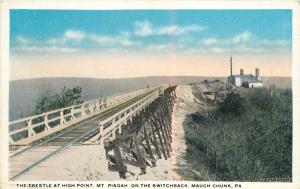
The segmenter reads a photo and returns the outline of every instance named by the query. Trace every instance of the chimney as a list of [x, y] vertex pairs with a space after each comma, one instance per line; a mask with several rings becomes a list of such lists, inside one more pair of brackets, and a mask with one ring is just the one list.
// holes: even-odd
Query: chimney
[[255, 75], [258, 80], [259, 77], [259, 69], [257, 68], [255, 68]]
[[243, 69], [240, 69], [240, 75], [243, 75], [244, 74]]
[[230, 56], [230, 71], [232, 77], [232, 56]]

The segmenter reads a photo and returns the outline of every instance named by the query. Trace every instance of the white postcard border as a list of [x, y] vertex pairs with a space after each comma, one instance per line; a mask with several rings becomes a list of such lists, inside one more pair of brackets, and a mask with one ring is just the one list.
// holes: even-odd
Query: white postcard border
[[[16, 188], [17, 183], [93, 183], [105, 183], [103, 184], [113, 183], [110, 181], [97, 181], [91, 182], [87, 181], [81, 182], [47, 181], [8, 181], [8, 135], [8, 122], [9, 76], [9, 9], [66, 9], [89, 10], [101, 10], [144, 9], [291, 9], [293, 12], [292, 25], [293, 29], [292, 48], [292, 74], [293, 96], [293, 183], [285, 183], [271, 182], [272, 183], [250, 182], [198, 182], [207, 184], [220, 183], [238, 183], [242, 184], [242, 188], [270, 188], [275, 189], [284, 188], [300, 188], [300, 138], [300, 77], [300, 16], [300, 1], [210, 1], [126, 1], [118, 1], [74, 0], [54, 0], [50, 1], [28, 0], [22, 0], [20, 1], [14, 0], [1, 1], [1, 30], [0, 37], [1, 45], [0, 49], [1, 67], [0, 81], [1, 81], [0, 93], [1, 101], [0, 115], [1, 127], [1, 187], [5, 189], [8, 188]], [[118, 181], [118, 183], [126, 183], [131, 186], [131, 184], [140, 183], [193, 183], [188, 181]]]

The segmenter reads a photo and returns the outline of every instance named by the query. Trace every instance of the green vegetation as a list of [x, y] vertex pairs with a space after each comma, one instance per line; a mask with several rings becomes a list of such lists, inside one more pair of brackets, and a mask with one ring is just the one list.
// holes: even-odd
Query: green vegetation
[[35, 109], [35, 114], [39, 114], [53, 110], [66, 107], [73, 105], [79, 104], [83, 102], [81, 92], [82, 92], [82, 88], [77, 86], [78, 87], [74, 87], [71, 89], [64, 87], [59, 94], [49, 95], [49, 94], [48, 90], [45, 94], [42, 94], [40, 98], [37, 101]]
[[[290, 89], [286, 90], [249, 89], [249, 91], [242, 96], [236, 93], [230, 92], [217, 105], [215, 109], [205, 114], [200, 111], [189, 116], [186, 120], [185, 128], [188, 148], [187, 151], [187, 159], [192, 165], [193, 169], [201, 173], [205, 179], [231, 181], [287, 181], [286, 178], [292, 178], [292, 92]], [[194, 175], [191, 179], [203, 179]]]
[[[32, 114], [35, 115], [40, 114], [54, 110], [66, 107], [73, 105], [79, 104], [83, 102], [81, 93], [83, 88], [79, 87], [74, 87], [70, 89], [65, 87], [63, 88], [62, 88], [61, 92], [50, 96], [50, 92], [48, 91], [41, 95], [38, 99], [36, 103], [35, 110]], [[13, 136], [13, 139], [17, 141], [28, 136], [28, 132], [24, 131]], [[45, 124], [41, 124], [33, 129], [36, 131], [34, 132], [39, 133], [45, 130]], [[43, 116], [39, 116], [41, 117], [34, 118], [32, 121], [33, 124], [38, 123], [45, 121], [45, 117]], [[51, 127], [53, 127], [59, 124], [60, 124], [60, 120], [58, 119], [47, 124]], [[55, 112], [47, 116], [48, 119], [52, 119], [51, 118], [60, 116], [60, 112]], [[71, 110], [70, 109], [68, 110], [64, 110], [63, 113], [64, 115], [69, 114]], [[66, 120], [71, 118], [70, 117], [70, 116], [65, 118]], [[15, 127], [20, 127], [20, 125], [16, 125]], [[25, 126], [27, 125], [23, 125], [23, 127]]]

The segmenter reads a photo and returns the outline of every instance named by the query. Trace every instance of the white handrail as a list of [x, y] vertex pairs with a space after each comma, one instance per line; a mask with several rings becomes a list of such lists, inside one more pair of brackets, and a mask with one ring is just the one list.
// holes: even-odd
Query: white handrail
[[[103, 120], [99, 123], [99, 126], [101, 138], [101, 142], [110, 135], [113, 138], [115, 138], [115, 133], [117, 129], [121, 132], [121, 127], [122, 125], [127, 123], [128, 120], [132, 120], [133, 117], [137, 114], [138, 114], [146, 107], [158, 98], [160, 94], [162, 94], [167, 87], [166, 86], [162, 86], [157, 90], [135, 103], [129, 106], [123, 110]], [[105, 127], [105, 125], [110, 123], [112, 123], [111, 124]]]
[[[143, 94], [152, 90], [158, 86], [151, 87], [116, 95], [88, 101], [81, 104], [63, 108], [51, 111], [41, 114], [28, 117], [13, 121], [9, 122], [10, 132], [10, 144], [16, 144], [29, 143], [44, 136], [48, 136], [44, 134], [51, 134], [52, 133], [65, 128], [79, 121], [86, 119], [102, 112], [119, 104], [129, 100], [139, 95]], [[23, 132], [27, 132], [27, 136], [24, 137], [19, 139], [13, 138], [13, 136], [18, 134], [21, 135], [25, 133]], [[34, 129], [45, 124], [45, 127], [42, 131], [37, 133]], [[64, 113], [64, 111], [68, 111], [68, 113]]]

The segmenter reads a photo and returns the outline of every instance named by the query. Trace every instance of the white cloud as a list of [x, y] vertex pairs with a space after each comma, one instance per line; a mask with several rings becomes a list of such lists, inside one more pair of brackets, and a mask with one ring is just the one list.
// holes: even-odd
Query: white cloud
[[[16, 44], [14, 48], [15, 50], [19, 51], [37, 53], [52, 53], [56, 52], [65, 53], [74, 53], [80, 51], [80, 49], [78, 48], [68, 47], [70, 46], [65, 45], [67, 39], [65, 36], [61, 38], [55, 38], [43, 40], [44, 41], [40, 40], [39, 41], [35, 39], [20, 36], [16, 37]], [[73, 40], [77, 37], [77, 40], [79, 36], [72, 35], [75, 33], [72, 33], [68, 32], [68, 36], [70, 40], [73, 36]]]
[[171, 25], [159, 27], [154, 27], [149, 21], [145, 20], [146, 21], [141, 21], [135, 22], [135, 29], [134, 33], [139, 36], [143, 36], [162, 35], [179, 35], [190, 32], [197, 32], [201, 31], [206, 28], [203, 26], [198, 25], [194, 24], [181, 26], [175, 25]]
[[290, 42], [287, 40], [276, 40], [262, 39], [263, 40], [259, 40], [257, 43], [260, 45], [273, 46], [286, 46], [290, 45]]
[[81, 50], [77, 48], [62, 47], [52, 46], [23, 46], [18, 48], [17, 49], [17, 50], [21, 50], [26, 52], [43, 53], [52, 53], [56, 52], [65, 53], [73, 53], [78, 52]]
[[258, 53], [265, 52], [268, 50], [263, 48], [259, 48], [247, 47], [242, 46], [240, 47], [236, 47], [234, 50], [234, 52], [245, 53]]
[[152, 25], [149, 21], [145, 20], [147, 21], [140, 22], [136, 22], [135, 25], [135, 34], [141, 36], [146, 36], [153, 35], [153, 32]]
[[125, 36], [121, 37], [119, 36], [115, 36], [97, 35], [93, 34], [89, 36], [90, 40], [94, 41], [102, 45], [107, 45], [111, 46], [114, 45], [118, 45], [127, 46], [127, 47], [141, 44], [141, 42], [137, 41], [130, 40], [130, 39]]
[[81, 40], [85, 37], [85, 33], [81, 31], [75, 30], [67, 30], [64, 35], [64, 36], [66, 39], [77, 40]]
[[46, 42], [47, 44], [52, 45], [64, 45], [66, 43], [66, 39], [64, 38], [53, 38], [51, 39], [47, 39]]
[[70, 30], [65, 31], [64, 35], [62, 37], [58, 38], [54, 38], [46, 40], [46, 44], [47, 43], [51, 45], [63, 45], [69, 42], [79, 42], [85, 38], [86, 36], [87, 35], [83, 32], [78, 30], [68, 29]]
[[137, 41], [133, 41], [129, 39], [120, 39], [119, 42], [121, 45], [126, 46], [133, 46], [141, 44], [141, 42]]
[[249, 41], [252, 35], [250, 32], [246, 31], [242, 32], [244, 33], [237, 34], [237, 35], [233, 37], [232, 41], [234, 44], [238, 44]]
[[203, 43], [206, 45], [210, 45], [216, 43], [217, 43], [217, 39], [215, 38], [205, 38], [207, 39], [203, 39]]
[[178, 40], [167, 43], [164, 44], [152, 41], [146, 46], [142, 45], [142, 40], [133, 35], [145, 36], [162, 35], [179, 35], [190, 32], [200, 31], [205, 27], [197, 25], [186, 25], [184, 26], [172, 25], [160, 27], [154, 27], [148, 20], [135, 23], [135, 31], [122, 31], [117, 35], [102, 35], [70, 29], [65, 31], [61, 37], [42, 40], [38, 40], [21, 36], [16, 37], [14, 45], [14, 49], [16, 49], [28, 52], [49, 52], [74, 53], [81, 50], [79, 47], [83, 44], [91, 43], [98, 44], [98, 46], [106, 48], [106, 50], [117, 49], [117, 50], [122, 49], [130, 52], [132, 49], [127, 47], [138, 46], [142, 51], [151, 52], [165, 52], [167, 53], [175, 50], [179, 53], [183, 52], [188, 54], [203, 53], [226, 53], [230, 52], [235, 53], [256, 53], [269, 52], [275, 49], [288, 49], [291, 43], [290, 41], [277, 39], [278, 40], [265, 39], [259, 38], [247, 31], [235, 35], [231, 37], [222, 39], [212, 36], [201, 39], [197, 44], [193, 35], [182, 35]]
[[33, 42], [33, 40], [22, 36], [17, 36], [16, 38], [16, 42], [19, 44], [25, 45], [29, 44]]
[[214, 53], [224, 53], [229, 51], [230, 50], [226, 48], [214, 47], [207, 50]]
[[175, 25], [172, 25], [163, 27], [157, 29], [156, 34], [159, 35], [180, 35], [184, 33], [193, 32], [201, 31], [205, 28], [201, 27], [203, 26], [195, 25], [179, 26]]
[[124, 32], [117, 36], [99, 35], [88, 33], [82, 31], [69, 29], [65, 31], [61, 37], [47, 39], [40, 41], [20, 36], [16, 37], [16, 46], [13, 48], [20, 51], [29, 52], [47, 52], [54, 53], [52, 52], [68, 53], [72, 53], [80, 51], [80, 49], [76, 47], [85, 42], [95, 42], [101, 45], [106, 46], [114, 46], [121, 47], [119, 46], [127, 47], [134, 46], [142, 43], [139, 41], [135, 41], [130, 39], [130, 33]]
[[113, 40], [111, 37], [105, 36], [92, 35], [91, 34], [90, 39], [98, 43], [103, 44], [111, 43]]

